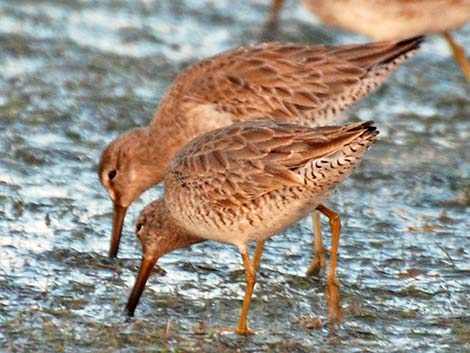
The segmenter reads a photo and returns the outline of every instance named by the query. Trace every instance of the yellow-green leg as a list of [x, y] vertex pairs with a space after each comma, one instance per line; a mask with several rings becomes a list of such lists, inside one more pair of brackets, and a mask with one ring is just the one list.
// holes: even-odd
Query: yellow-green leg
[[240, 249], [245, 269], [246, 283], [246, 290], [241, 312], [240, 319], [235, 332], [240, 335], [249, 335], [255, 333], [248, 328], [247, 322], [248, 314], [255, 283], [256, 283], [256, 274], [254, 266], [250, 259], [247, 246], [243, 249]]
[[342, 312], [340, 302], [339, 282], [336, 276], [337, 257], [341, 227], [341, 222], [339, 214], [323, 205], [318, 205], [317, 210], [328, 217], [332, 235], [332, 241], [330, 253], [330, 266], [326, 284], [326, 289], [328, 305], [329, 321], [331, 323], [335, 323], [342, 320]]
[[320, 215], [319, 211], [315, 210], [312, 215], [312, 221], [314, 236], [314, 257], [307, 271], [307, 275], [312, 276], [316, 276], [320, 274], [321, 270], [325, 268], [326, 266], [325, 254], [327, 251], [323, 245], [323, 241], [322, 236]]
[[468, 82], [469, 80], [470, 82], [470, 61], [465, 57], [465, 53], [462, 47], [456, 43], [448, 32], [443, 32], [442, 34], [450, 46], [453, 52], [454, 57], [456, 61], [462, 70]]

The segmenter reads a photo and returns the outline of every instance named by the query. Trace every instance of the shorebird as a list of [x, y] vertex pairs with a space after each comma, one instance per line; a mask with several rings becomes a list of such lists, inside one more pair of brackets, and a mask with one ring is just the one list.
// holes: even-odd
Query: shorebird
[[[459, 28], [470, 22], [470, 0], [302, 0], [305, 6], [325, 24], [361, 34], [377, 40], [397, 40], [420, 35], [441, 34], [449, 44], [457, 63], [461, 68], [467, 80], [470, 80], [470, 63], [465, 56], [465, 50], [454, 41], [449, 32]], [[276, 22], [284, 0], [273, 0], [270, 17], [267, 24], [267, 28], [271, 28]]]
[[[333, 323], [341, 319], [339, 284], [336, 275], [337, 254], [341, 227], [340, 215], [323, 205], [335, 186], [349, 176], [379, 134], [371, 121], [352, 124], [342, 127], [336, 126], [315, 128], [268, 120], [256, 120], [235, 124], [200, 135], [185, 146], [170, 163], [164, 181], [165, 190], [164, 197], [153, 202], [144, 208], [137, 221], [135, 231], [141, 243], [143, 255], [137, 278], [126, 307], [128, 316], [132, 316], [152, 270], [160, 257], [177, 249], [207, 240], [217, 241], [234, 245], [238, 248], [243, 260], [247, 285], [240, 318], [236, 332], [244, 336], [251, 333], [247, 325], [248, 312], [256, 279], [256, 264], [261, 253], [258, 249], [264, 241], [285, 229], [316, 209], [329, 217], [332, 235], [330, 266], [326, 284], [328, 303], [329, 321]], [[248, 242], [259, 242], [253, 260], [249, 257]]]
[[[124, 219], [128, 208], [144, 191], [162, 181], [169, 161], [183, 145], [202, 133], [237, 122], [267, 117], [312, 126], [331, 125], [340, 120], [341, 113], [353, 105], [382, 83], [393, 70], [416, 51], [423, 38], [419, 37], [402, 41], [390, 41], [366, 44], [327, 47], [319, 45], [314, 46], [294, 44], [267, 43], [243, 47], [220, 54], [192, 65], [179, 75], [164, 97], [153, 119], [147, 127], [133, 129], [116, 138], [103, 151], [99, 165], [99, 178], [114, 203], [112, 237], [109, 255], [117, 256]], [[318, 264], [312, 267], [311, 274], [318, 273]]]

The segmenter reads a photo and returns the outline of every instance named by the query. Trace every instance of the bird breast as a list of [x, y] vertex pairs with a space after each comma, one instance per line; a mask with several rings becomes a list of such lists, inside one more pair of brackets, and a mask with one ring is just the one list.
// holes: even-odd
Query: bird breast
[[166, 187], [168, 191], [165, 196], [168, 208], [177, 223], [195, 235], [207, 239], [232, 244], [239, 247], [252, 241], [258, 241], [266, 239], [282, 231], [306, 216], [327, 198], [329, 192], [321, 189], [314, 190], [301, 187], [287, 187], [283, 190], [277, 190], [241, 204], [219, 204], [208, 198], [201, 197], [197, 190], [189, 188], [185, 191], [171, 192], [172, 183], [167, 180]]

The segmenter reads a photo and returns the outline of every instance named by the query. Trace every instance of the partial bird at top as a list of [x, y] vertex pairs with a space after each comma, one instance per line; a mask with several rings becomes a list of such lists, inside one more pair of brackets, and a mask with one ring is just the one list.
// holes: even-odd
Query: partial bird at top
[[[464, 73], [466, 79], [470, 81], [470, 61], [466, 59], [464, 50], [452, 38], [449, 32], [457, 29], [470, 22], [470, 0], [301, 0], [306, 7], [325, 24], [361, 34], [377, 40], [397, 40], [420, 35], [437, 34], [442, 34], [451, 47], [455, 58]], [[278, 17], [284, 0], [273, 0], [270, 17], [266, 26], [269, 33], [278, 21]]]

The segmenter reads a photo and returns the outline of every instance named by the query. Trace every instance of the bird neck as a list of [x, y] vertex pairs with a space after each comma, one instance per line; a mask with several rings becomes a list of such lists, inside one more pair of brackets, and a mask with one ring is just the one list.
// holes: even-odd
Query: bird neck
[[173, 248], [171, 251], [176, 249], [188, 247], [194, 244], [202, 242], [206, 240], [206, 239], [201, 238], [194, 234], [189, 230], [179, 225], [177, 221], [173, 217], [170, 212], [167, 208], [165, 204], [165, 200], [163, 198], [161, 205], [163, 209], [162, 220], [162, 224], [164, 224], [167, 232], [167, 236], [173, 238], [167, 243], [171, 243]]
[[171, 160], [174, 156], [193, 136], [187, 136], [175, 129], [163, 129], [156, 126], [149, 126], [149, 135], [151, 142], [154, 156], [160, 160], [159, 164], [163, 166], [165, 170]]

